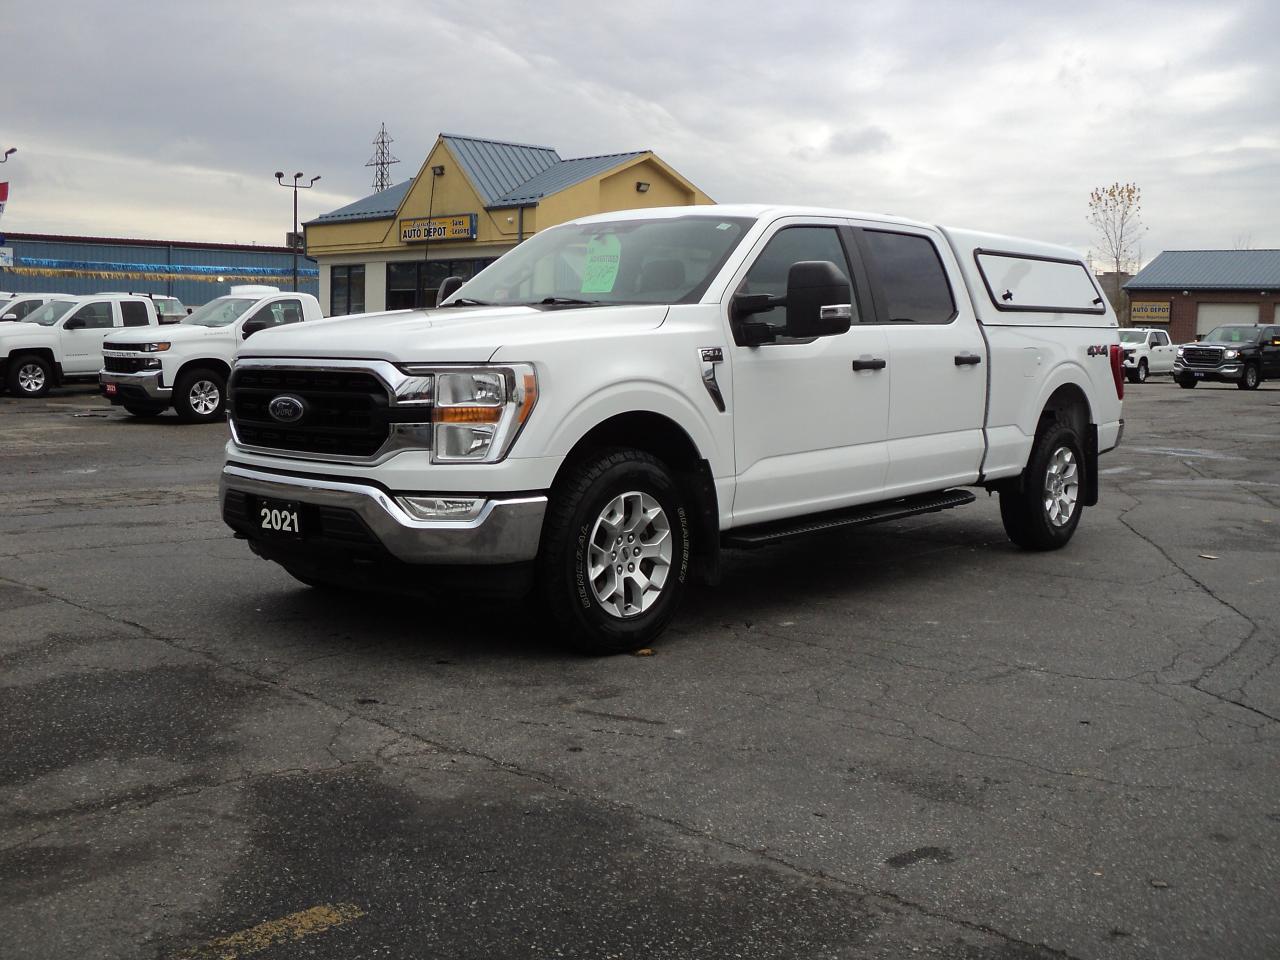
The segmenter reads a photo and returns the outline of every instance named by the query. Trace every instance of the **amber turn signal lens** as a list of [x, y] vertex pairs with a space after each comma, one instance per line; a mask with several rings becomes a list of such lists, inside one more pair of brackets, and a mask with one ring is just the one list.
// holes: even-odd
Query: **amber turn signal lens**
[[477, 424], [499, 423], [502, 413], [502, 408], [498, 406], [448, 406], [444, 407], [436, 407], [434, 411], [434, 421], [440, 423]]

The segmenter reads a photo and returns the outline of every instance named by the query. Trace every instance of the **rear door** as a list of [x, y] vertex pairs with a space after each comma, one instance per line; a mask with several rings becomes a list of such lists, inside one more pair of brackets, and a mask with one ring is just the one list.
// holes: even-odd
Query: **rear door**
[[983, 433], [988, 358], [973, 310], [963, 289], [953, 289], [949, 277], [959, 275], [950, 249], [939, 237], [923, 229], [866, 224], [856, 232], [876, 306], [870, 322], [885, 332], [889, 343], [889, 380], [888, 461], [886, 497], [974, 482], [978, 476], [984, 446]]
[[81, 375], [98, 372], [103, 365], [102, 344], [108, 334], [118, 323], [112, 301], [102, 300], [87, 302], [74, 309], [62, 322], [63, 371], [70, 375]]

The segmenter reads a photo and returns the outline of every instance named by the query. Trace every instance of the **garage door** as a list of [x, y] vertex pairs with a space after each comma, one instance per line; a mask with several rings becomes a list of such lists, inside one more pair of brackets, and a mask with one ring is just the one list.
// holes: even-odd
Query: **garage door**
[[1259, 320], [1259, 304], [1223, 303], [1199, 303], [1197, 314], [1197, 334], [1206, 334], [1216, 327], [1225, 324], [1256, 324]]

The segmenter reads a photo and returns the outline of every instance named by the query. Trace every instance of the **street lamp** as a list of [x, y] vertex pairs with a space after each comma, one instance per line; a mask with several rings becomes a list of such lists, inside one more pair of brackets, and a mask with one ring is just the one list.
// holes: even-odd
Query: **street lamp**
[[309, 183], [303, 184], [298, 182], [306, 175], [302, 172], [297, 172], [293, 175], [292, 183], [285, 183], [283, 171], [276, 171], [275, 177], [279, 185], [293, 190], [293, 230], [291, 240], [291, 245], [293, 249], [293, 291], [298, 291], [298, 199], [297, 190], [302, 189], [310, 189], [322, 177], [318, 175], [311, 178]]
[[3, 158], [0, 158], [0, 163], [7, 162], [8, 158], [13, 154], [17, 152], [17, 148], [11, 147], [4, 151]]

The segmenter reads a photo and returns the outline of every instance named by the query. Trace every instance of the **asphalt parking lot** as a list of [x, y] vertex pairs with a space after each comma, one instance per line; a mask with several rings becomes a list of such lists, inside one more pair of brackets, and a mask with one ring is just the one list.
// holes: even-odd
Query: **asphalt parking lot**
[[723, 586], [698, 590], [652, 655], [582, 660], [539, 638], [521, 609], [450, 597], [431, 602], [333, 595], [303, 587], [232, 539], [217, 516], [216, 481], [226, 426], [134, 421], [80, 386], [32, 403], [0, 396], [0, 923], [4, 957], [794, 958], [931, 956], [991, 960], [1060, 957], [1276, 958], [1280, 945], [1280, 384], [1249, 393], [1208, 384], [1190, 392], [1159, 379], [1128, 389], [1125, 446], [1104, 459], [1103, 497], [1064, 552], [1026, 555], [1006, 543], [994, 499], [948, 513], [729, 557]]

